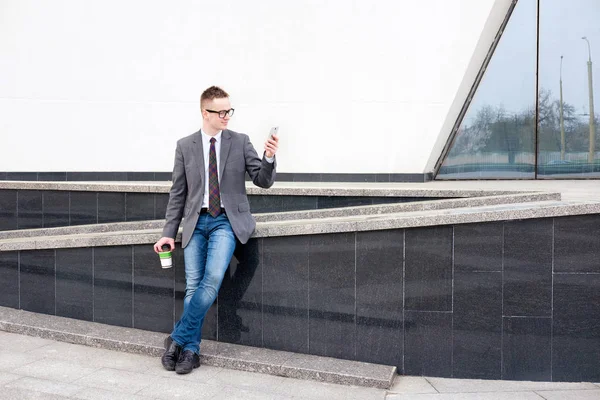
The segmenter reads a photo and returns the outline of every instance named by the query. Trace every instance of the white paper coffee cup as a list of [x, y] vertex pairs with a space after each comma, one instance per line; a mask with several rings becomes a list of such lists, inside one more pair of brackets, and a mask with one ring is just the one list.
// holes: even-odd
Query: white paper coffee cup
[[161, 265], [163, 269], [171, 268], [172, 266], [172, 255], [171, 251], [167, 251], [163, 252], [158, 252], [160, 259]]

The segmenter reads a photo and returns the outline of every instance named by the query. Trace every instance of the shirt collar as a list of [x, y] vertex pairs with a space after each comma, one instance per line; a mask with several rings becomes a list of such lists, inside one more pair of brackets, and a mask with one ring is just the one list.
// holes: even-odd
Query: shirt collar
[[221, 130], [214, 136], [211, 136], [207, 134], [201, 129], [201, 133], [203, 137], [205, 142], [210, 142], [210, 139], [213, 137], [216, 139], [216, 142], [220, 142], [220, 139], [222, 134], [222, 130]]

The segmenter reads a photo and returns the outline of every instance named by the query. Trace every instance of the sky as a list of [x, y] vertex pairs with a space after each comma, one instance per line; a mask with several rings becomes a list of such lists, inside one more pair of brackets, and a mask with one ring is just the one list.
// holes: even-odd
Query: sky
[[[600, 0], [540, 0], [540, 82], [540, 87], [551, 90], [553, 98], [559, 99], [560, 64], [561, 54], [564, 58], [562, 66], [563, 96], [564, 101], [574, 106], [577, 113], [581, 114], [589, 112], [587, 63], [588, 59], [588, 46], [581, 36], [586, 36], [590, 43], [593, 66], [592, 70], [595, 114], [600, 114]], [[514, 10], [477, 91], [467, 117], [469, 119], [474, 116], [473, 111], [484, 105], [503, 105], [510, 114], [535, 106], [536, 38], [536, 30], [537, 0], [519, 0]]]

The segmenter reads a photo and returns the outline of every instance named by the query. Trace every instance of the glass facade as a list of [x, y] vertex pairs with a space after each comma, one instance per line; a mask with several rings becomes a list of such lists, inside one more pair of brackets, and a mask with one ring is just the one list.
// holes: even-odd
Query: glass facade
[[600, 161], [597, 135], [598, 117], [593, 108], [593, 76], [600, 78], [600, 62], [593, 63], [594, 44], [600, 47], [600, 0], [518, 0], [473, 97], [459, 125], [435, 179], [527, 179], [592, 178], [600, 177]]

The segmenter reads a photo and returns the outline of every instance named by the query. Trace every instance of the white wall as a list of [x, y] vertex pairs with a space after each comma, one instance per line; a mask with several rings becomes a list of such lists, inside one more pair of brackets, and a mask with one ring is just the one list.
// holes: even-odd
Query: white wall
[[[492, 12], [503, 17], [508, 0], [391, 0], [209, 1], [109, 0], [101, 1], [59, 0], [0, 0], [0, 171], [171, 171], [176, 140], [200, 128], [199, 95], [207, 87], [216, 83], [229, 92], [236, 113], [229, 127], [249, 134], [259, 152], [270, 125], [280, 125], [281, 147], [278, 156], [280, 172], [385, 173], [422, 173], [429, 169], [435, 143], [444, 142], [449, 130], [442, 128], [460, 87], [470, 64], [482, 61], [473, 55], [481, 35]], [[478, 45], [487, 51], [485, 42]]]

